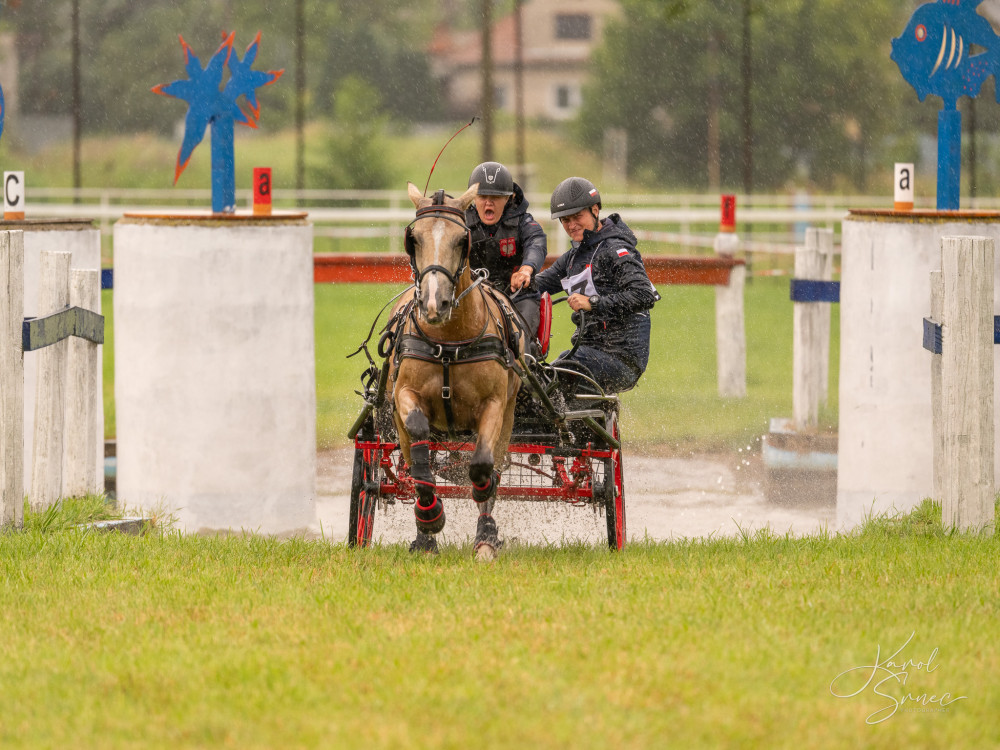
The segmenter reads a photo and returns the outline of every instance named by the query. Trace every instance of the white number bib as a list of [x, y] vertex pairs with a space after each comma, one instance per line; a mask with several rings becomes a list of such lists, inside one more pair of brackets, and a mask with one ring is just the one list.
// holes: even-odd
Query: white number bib
[[562, 279], [560, 282], [562, 286], [566, 291], [567, 295], [578, 294], [582, 294], [589, 297], [598, 293], [593, 282], [591, 265], [589, 263], [583, 271], [573, 276]]

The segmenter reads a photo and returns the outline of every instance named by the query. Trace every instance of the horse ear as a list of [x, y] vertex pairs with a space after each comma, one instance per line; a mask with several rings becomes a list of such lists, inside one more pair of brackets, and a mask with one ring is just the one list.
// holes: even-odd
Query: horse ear
[[408, 195], [414, 206], [418, 208], [420, 207], [420, 202], [425, 199], [418, 187], [411, 182], [407, 182]]
[[479, 182], [475, 183], [461, 196], [456, 201], [460, 208], [466, 210], [473, 202], [479, 191]]

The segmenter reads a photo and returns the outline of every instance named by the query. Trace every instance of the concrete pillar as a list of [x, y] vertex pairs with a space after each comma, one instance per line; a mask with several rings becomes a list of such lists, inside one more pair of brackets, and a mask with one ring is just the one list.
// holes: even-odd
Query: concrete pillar
[[[944, 236], [977, 235], [1000, 239], [1000, 212], [962, 212], [854, 210], [842, 224], [841, 331], [837, 513], [839, 525], [850, 527], [862, 521], [867, 513], [908, 510], [934, 494], [932, 400], [930, 353], [923, 348], [923, 318], [930, 316], [930, 271], [939, 270], [941, 241]], [[1000, 347], [994, 347], [994, 358], [1000, 357]]]
[[170, 512], [185, 531], [238, 530], [266, 533], [291, 533], [307, 529], [315, 520], [315, 381], [312, 228], [304, 214], [275, 214], [268, 217], [127, 216], [114, 226], [117, 497], [122, 504]]

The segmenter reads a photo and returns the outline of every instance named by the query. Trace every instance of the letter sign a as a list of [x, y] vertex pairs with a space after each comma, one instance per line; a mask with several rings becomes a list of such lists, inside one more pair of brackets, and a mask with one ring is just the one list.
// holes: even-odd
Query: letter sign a
[[270, 215], [272, 210], [271, 183], [271, 167], [258, 167], [253, 170], [254, 193], [253, 196], [253, 213], [256, 215]]
[[895, 163], [894, 186], [894, 209], [898, 211], [912, 211], [914, 204], [913, 164], [907, 163]]

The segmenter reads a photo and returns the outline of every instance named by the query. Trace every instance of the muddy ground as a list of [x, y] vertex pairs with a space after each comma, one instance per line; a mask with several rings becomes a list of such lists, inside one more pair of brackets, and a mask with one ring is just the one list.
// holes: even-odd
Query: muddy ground
[[[674, 455], [656, 448], [641, 450], [626, 445], [624, 454], [627, 531], [629, 540], [650, 539], [660, 541], [685, 538], [735, 536], [769, 527], [776, 534], [808, 535], [824, 528], [833, 529], [837, 518], [828, 478], [803, 481], [799, 478], [777, 477], [765, 469], [759, 453], [741, 452], [730, 455]], [[606, 543], [606, 523], [604, 515], [585, 507], [572, 507], [559, 502], [500, 501], [494, 513], [503, 539], [528, 544], [558, 544], [570, 542]], [[317, 457], [317, 522], [312, 532], [338, 542], [346, 538], [353, 453], [353, 448], [323, 451]], [[408, 543], [415, 534], [412, 506], [397, 504], [376, 513], [374, 537], [385, 543]], [[446, 543], [469, 541], [474, 534], [477, 513], [469, 500], [446, 501], [448, 523], [440, 538]]]

